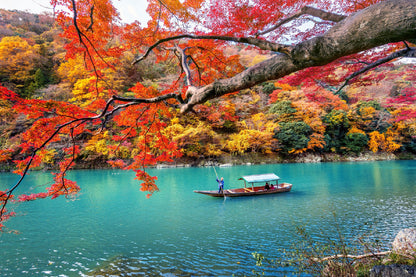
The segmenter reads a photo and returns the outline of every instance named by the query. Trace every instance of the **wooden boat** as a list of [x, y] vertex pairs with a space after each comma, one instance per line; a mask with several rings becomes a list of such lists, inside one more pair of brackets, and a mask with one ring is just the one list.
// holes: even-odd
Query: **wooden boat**
[[[238, 180], [244, 180], [244, 188], [226, 189], [222, 192], [218, 192], [218, 190], [195, 190], [193, 192], [208, 195], [214, 197], [231, 197], [250, 196], [259, 195], [280, 193], [284, 192], [288, 192], [292, 189], [292, 184], [286, 183], [278, 183], [279, 177], [273, 173], [269, 173], [267, 174], [263, 174], [243, 176]], [[270, 187], [269, 189], [265, 186], [267, 182]], [[263, 184], [259, 187], [258, 184]]]

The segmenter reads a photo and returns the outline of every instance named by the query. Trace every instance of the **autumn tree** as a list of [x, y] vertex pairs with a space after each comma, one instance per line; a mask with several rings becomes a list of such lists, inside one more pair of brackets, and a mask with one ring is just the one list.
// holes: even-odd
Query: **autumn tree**
[[[148, 10], [151, 20], [144, 27], [138, 21], [127, 25], [121, 24], [117, 12], [109, 0], [51, 0], [56, 12], [56, 19], [62, 30], [61, 36], [69, 42], [65, 46], [67, 60], [82, 58], [88, 79], [84, 79], [82, 86], [82, 102], [66, 103], [50, 100], [37, 100], [23, 99], [11, 91], [2, 88], [1, 100], [12, 104], [14, 109], [32, 120], [32, 127], [20, 135], [21, 144], [17, 147], [22, 158], [15, 161], [20, 178], [14, 185], [2, 184], [0, 195], [0, 223], [14, 214], [6, 209], [13, 199], [24, 201], [75, 193], [80, 189], [76, 183], [65, 178], [67, 172], [74, 164], [81, 151], [76, 141], [86, 133], [94, 133], [112, 127], [111, 139], [119, 144], [130, 143], [137, 149], [131, 163], [127, 164], [120, 160], [111, 160], [112, 165], [134, 170], [143, 190], [151, 193], [157, 191], [156, 178], [147, 174], [145, 167], [168, 161], [181, 154], [176, 144], [163, 132], [178, 112], [183, 113], [197, 110], [197, 106], [211, 100], [255, 86], [264, 82], [285, 77], [286, 81], [293, 86], [308, 82], [325, 87], [338, 87], [335, 93], [339, 94], [358, 75], [384, 63], [400, 57], [415, 57], [415, 49], [411, 43], [416, 37], [416, 0], [360, 1], [318, 1], [314, 0], [300, 1], [266, 0], [256, 1], [149, 0]], [[177, 60], [178, 76], [170, 82], [155, 86], [138, 83], [128, 90], [120, 86], [110, 78], [121, 63], [121, 59], [128, 50], [136, 54], [131, 64], [138, 65], [154, 54], [156, 63]], [[44, 150], [59, 141], [66, 145], [59, 154], [61, 158], [53, 183], [44, 193], [14, 196], [15, 189], [20, 186], [27, 171], [49, 157], [51, 152]], [[244, 67], [237, 56], [225, 54], [228, 47], [237, 44], [269, 53], [266, 60], [258, 59], [258, 63]], [[341, 78], [324, 78], [339, 67], [347, 68], [347, 74]], [[370, 61], [352, 65], [346, 61], [357, 58]], [[322, 133], [318, 130], [310, 130], [302, 123], [297, 124], [308, 132]], [[8, 152], [3, 149], [1, 160], [7, 159]]]

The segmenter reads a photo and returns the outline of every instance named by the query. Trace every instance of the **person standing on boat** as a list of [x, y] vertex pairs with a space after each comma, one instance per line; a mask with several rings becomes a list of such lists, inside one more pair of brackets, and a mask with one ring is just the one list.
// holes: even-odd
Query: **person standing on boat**
[[224, 188], [224, 180], [222, 176], [220, 180], [217, 178], [216, 180], [218, 183], [218, 189], [219, 187], [218, 193], [222, 193]]

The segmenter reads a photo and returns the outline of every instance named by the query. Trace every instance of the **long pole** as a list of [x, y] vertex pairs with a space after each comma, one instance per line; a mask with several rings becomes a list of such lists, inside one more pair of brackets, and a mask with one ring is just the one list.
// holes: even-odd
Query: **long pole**
[[219, 180], [218, 177], [218, 175], [214, 166], [213, 167], [214, 171], [218, 180]]
[[[218, 175], [216, 171], [215, 166], [212, 166], [216, 175], [217, 180], [219, 180], [220, 182]], [[222, 187], [223, 197], [226, 198], [224, 191], [224, 187], [223, 189]]]

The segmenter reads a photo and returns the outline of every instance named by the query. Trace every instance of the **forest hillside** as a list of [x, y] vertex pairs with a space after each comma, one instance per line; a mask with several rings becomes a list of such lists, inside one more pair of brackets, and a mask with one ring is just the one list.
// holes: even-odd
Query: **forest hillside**
[[[318, 157], [319, 161], [366, 157], [370, 154], [378, 157], [413, 158], [416, 153], [416, 63], [405, 63], [399, 60], [392, 63], [387, 63], [357, 77], [354, 82], [341, 90], [336, 85], [350, 74], [341, 68], [310, 68], [288, 76], [275, 82], [267, 82], [237, 94], [230, 94], [195, 107], [194, 111], [184, 115], [177, 112], [162, 131], [180, 148], [181, 156], [175, 162], [202, 165], [207, 162], [225, 162], [302, 161], [306, 157]], [[97, 89], [90, 89], [95, 77], [85, 68], [82, 56], [70, 56], [65, 48], [66, 39], [59, 35], [61, 31], [49, 14], [38, 15], [25, 12], [0, 10], [0, 81], [2, 92], [12, 91], [25, 99], [64, 100], [82, 107], [90, 105], [93, 93], [97, 93]], [[115, 69], [101, 72], [112, 82], [113, 89], [124, 92], [125, 97], [134, 95], [134, 90], [127, 89], [139, 85], [151, 88], [162, 89], [181, 73], [173, 57], [160, 61], [151, 56], [139, 65], [131, 65], [135, 53], [126, 51]], [[140, 143], [140, 137], [129, 140], [115, 139], [110, 130], [96, 128], [95, 132], [82, 134], [78, 139], [83, 144], [77, 160], [82, 167], [106, 167], [107, 160], [128, 162], [138, 153], [135, 144]], [[34, 120], [15, 109], [11, 101], [0, 100], [0, 134], [1, 168], [8, 169], [14, 167], [14, 160], [21, 160], [21, 144]], [[223, 57], [216, 57], [214, 62], [227, 64], [228, 59], [238, 59], [242, 67], [248, 67], [266, 59], [267, 54], [249, 47], [228, 46]], [[41, 168], [53, 168], [56, 161], [62, 158], [64, 146], [52, 144], [44, 150], [40, 164]], [[316, 70], [327, 70], [325, 79], [318, 81], [308, 76]], [[116, 46], [120, 41], [111, 41]], [[362, 62], [357, 60], [357, 66]]]

